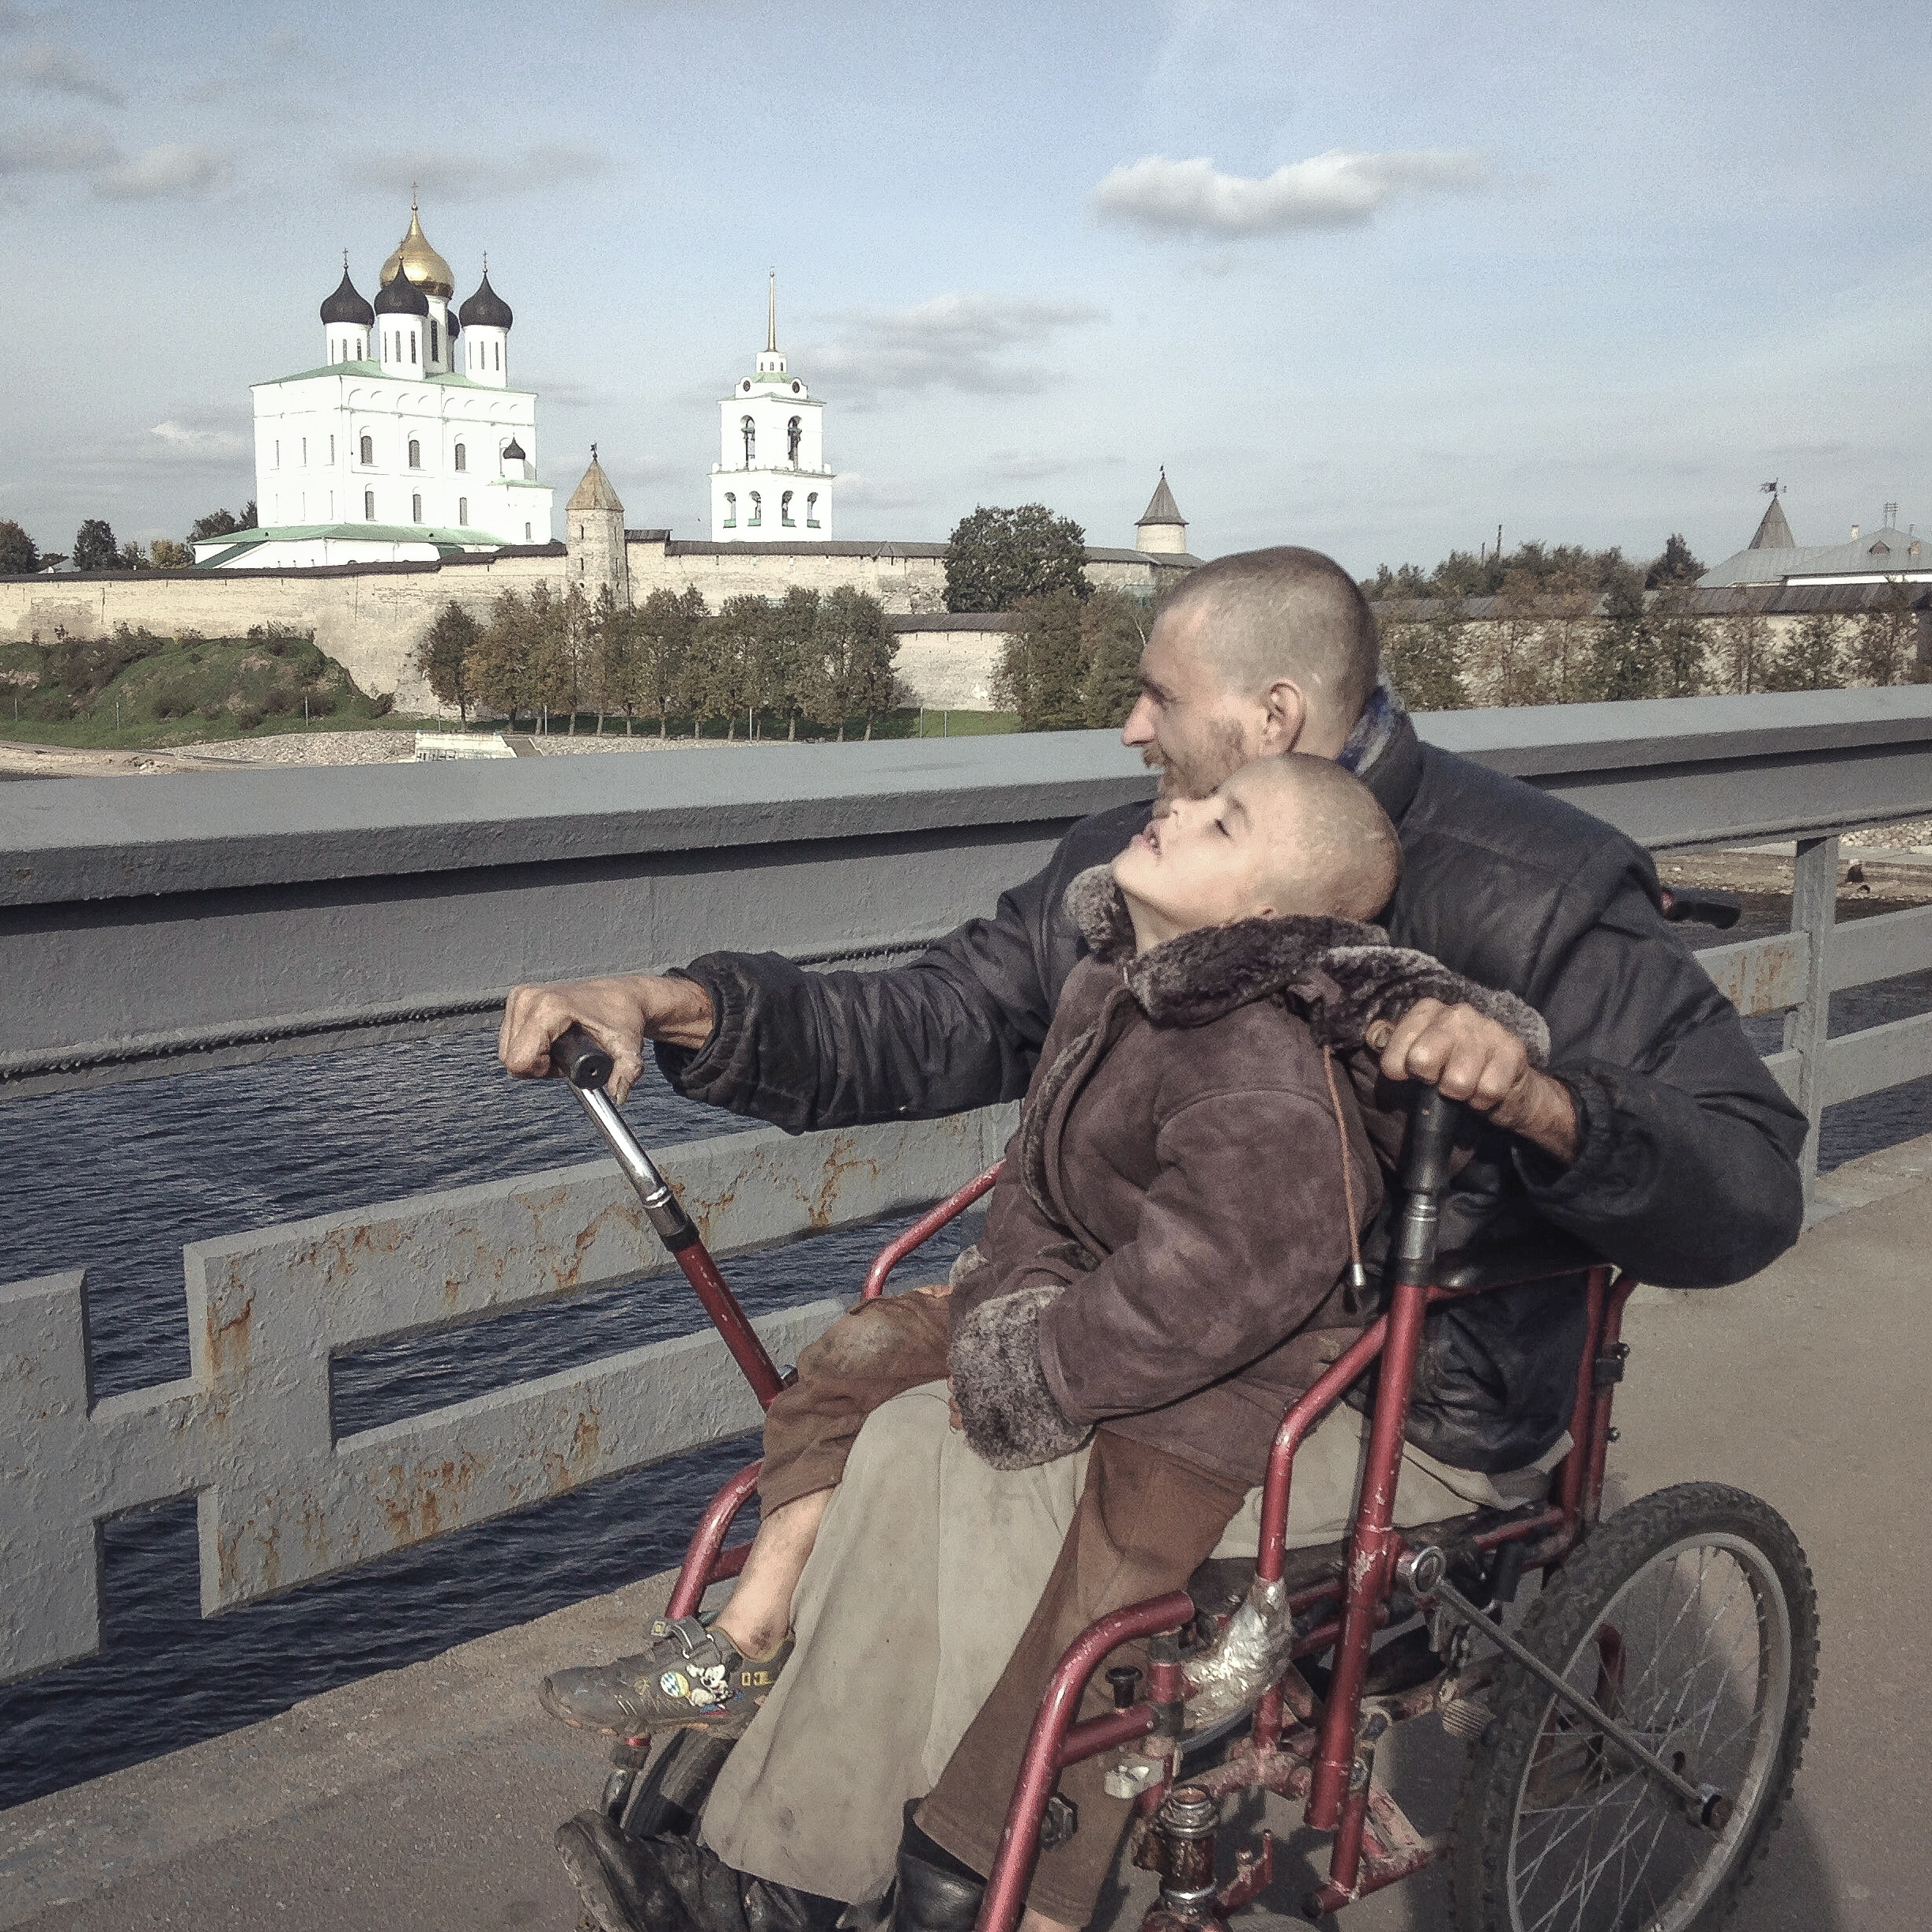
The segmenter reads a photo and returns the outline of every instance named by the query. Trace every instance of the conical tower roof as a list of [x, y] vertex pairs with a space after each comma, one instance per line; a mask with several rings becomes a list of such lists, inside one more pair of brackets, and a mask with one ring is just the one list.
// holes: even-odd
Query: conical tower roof
[[401, 243], [383, 264], [379, 280], [386, 284], [400, 269], [407, 274], [410, 282], [428, 294], [449, 299], [454, 293], [453, 271], [446, 261], [429, 243], [422, 229], [413, 194], [410, 222]]
[[624, 507], [593, 452], [589, 465], [567, 503], [567, 510], [596, 510], [622, 512]]
[[1757, 531], [1747, 548], [1751, 550], [1795, 548], [1798, 547], [1777, 495], [1773, 494]]
[[326, 299], [321, 307], [320, 317], [324, 324], [349, 324], [366, 327], [373, 324], [373, 312], [368, 302], [356, 290], [351, 280], [345, 254], [342, 278], [336, 290]]
[[1162, 465], [1158, 485], [1142, 518], [1138, 520], [1137, 527], [1154, 525], [1166, 525], [1186, 528], [1186, 520], [1180, 511], [1167, 482]]

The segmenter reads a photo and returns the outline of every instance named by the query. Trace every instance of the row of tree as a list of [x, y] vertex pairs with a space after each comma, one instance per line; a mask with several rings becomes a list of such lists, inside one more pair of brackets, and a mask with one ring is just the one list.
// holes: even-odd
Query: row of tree
[[158, 537], [149, 544], [118, 541], [108, 520], [85, 518], [77, 529], [70, 552], [43, 552], [22, 525], [13, 519], [0, 519], [0, 576], [32, 574], [53, 569], [70, 559], [76, 571], [186, 568], [194, 563], [193, 543], [256, 526], [256, 504], [250, 499], [239, 514], [220, 508], [195, 521], [186, 543]]
[[527, 595], [503, 592], [482, 621], [454, 602], [446, 604], [416, 653], [415, 667], [440, 702], [456, 706], [465, 720], [476, 705], [510, 717], [563, 716], [574, 733], [580, 714], [595, 714], [600, 733], [610, 716], [622, 715], [628, 734], [642, 717], [668, 736], [672, 718], [690, 721], [695, 736], [709, 723], [723, 722], [727, 737], [759, 733], [765, 720], [783, 720], [788, 738], [804, 722], [845, 736], [848, 725], [862, 722], [868, 739], [876, 721], [904, 701], [892, 665], [898, 645], [877, 599], [849, 587], [824, 593], [793, 588], [778, 602], [752, 595], [729, 598], [714, 613], [700, 591], [655, 591], [635, 607], [620, 607], [607, 587], [594, 604], [574, 587], [560, 597], [540, 583]]
[[1468, 597], [1502, 594], [1509, 585], [1531, 584], [1539, 594], [1602, 597], [1637, 589], [1653, 590], [1694, 584], [1706, 570], [1681, 534], [1671, 533], [1661, 552], [1647, 563], [1633, 563], [1617, 546], [1592, 552], [1579, 546], [1527, 541], [1508, 554], [1483, 548], [1475, 554], [1456, 550], [1430, 571], [1408, 563], [1392, 570], [1384, 563], [1361, 587], [1371, 601]]
[[1738, 593], [1723, 616], [1700, 616], [1685, 586], [1670, 586], [1650, 599], [1627, 582], [1600, 600], [1591, 592], [1539, 596], [1531, 579], [1512, 578], [1482, 621], [1473, 620], [1462, 600], [1442, 599], [1428, 617], [1385, 614], [1381, 624], [1384, 658], [1392, 680], [1412, 708], [1422, 710], [1842, 687], [1903, 684], [1919, 676], [1916, 587], [1898, 582], [1856, 613], [1824, 608], [1793, 620], [1772, 620], [1763, 594]]
[[1022, 729], [1118, 729], [1139, 695], [1139, 663], [1160, 601], [1109, 590], [1094, 590], [1082, 597], [1066, 589], [1019, 599], [993, 686], [996, 706], [1017, 713]]

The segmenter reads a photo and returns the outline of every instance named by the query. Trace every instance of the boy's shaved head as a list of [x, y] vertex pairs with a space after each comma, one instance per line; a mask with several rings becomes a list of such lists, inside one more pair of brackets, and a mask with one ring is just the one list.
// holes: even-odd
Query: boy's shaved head
[[1365, 783], [1328, 759], [1294, 753], [1251, 761], [1226, 781], [1221, 789], [1233, 806], [1251, 815], [1256, 832], [1267, 842], [1262, 873], [1283, 912], [1324, 913], [1358, 920], [1373, 919], [1392, 899], [1403, 868], [1399, 843], [1391, 821]]

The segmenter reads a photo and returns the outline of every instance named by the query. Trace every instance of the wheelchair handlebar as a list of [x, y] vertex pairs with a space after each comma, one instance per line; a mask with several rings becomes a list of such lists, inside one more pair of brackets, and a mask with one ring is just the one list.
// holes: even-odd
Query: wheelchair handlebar
[[610, 1078], [614, 1065], [612, 1057], [579, 1026], [573, 1024], [552, 1041], [548, 1050], [552, 1068], [577, 1088], [588, 1091], [602, 1088]]

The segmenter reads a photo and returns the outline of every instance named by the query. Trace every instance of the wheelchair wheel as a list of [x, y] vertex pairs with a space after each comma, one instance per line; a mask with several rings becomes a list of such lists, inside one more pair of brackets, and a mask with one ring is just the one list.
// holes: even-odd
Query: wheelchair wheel
[[711, 1787], [733, 1747], [734, 1740], [695, 1728], [676, 1731], [636, 1783], [618, 1825], [625, 1834], [635, 1839], [692, 1836]]
[[1507, 1666], [1493, 1698], [1493, 1718], [1474, 1752], [1457, 1817], [1453, 1869], [1457, 1932], [1710, 1932], [1727, 1920], [1775, 1829], [1796, 1771], [1813, 1700], [1817, 1648], [1817, 1597], [1802, 1550], [1783, 1518], [1757, 1497], [1722, 1486], [1696, 1483], [1641, 1498], [1595, 1532], [1531, 1607], [1520, 1634], [1527, 1647], [1693, 1783], [1716, 1787], [1734, 1805], [1721, 1831], [1692, 1823], [1678, 1801], [1519, 1665]]

